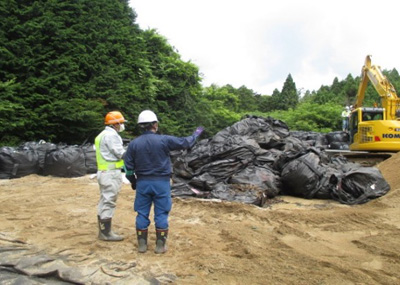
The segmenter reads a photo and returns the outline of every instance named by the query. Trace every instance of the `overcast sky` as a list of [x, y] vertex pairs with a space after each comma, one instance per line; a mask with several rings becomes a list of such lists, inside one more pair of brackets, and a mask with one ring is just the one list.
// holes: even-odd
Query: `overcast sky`
[[382, 0], [378, 1], [364, 0], [281, 0], [275, 1], [263, 0], [130, 0], [130, 4], [137, 14], [137, 22], [142, 29], [154, 29], [168, 40], [169, 44], [176, 49], [184, 61], [190, 61], [199, 67], [203, 79], [202, 86], [208, 86], [214, 83], [220, 86], [230, 84], [236, 88], [243, 85], [257, 93], [270, 95], [276, 87], [279, 91], [290, 72], [298, 90], [317, 90], [322, 85], [331, 85], [335, 77], [342, 81], [351, 73], [354, 77], [359, 75], [366, 56], [372, 54], [372, 63], [388, 70], [395, 68], [400, 72], [399, 23], [399, 2], [395, 0]]

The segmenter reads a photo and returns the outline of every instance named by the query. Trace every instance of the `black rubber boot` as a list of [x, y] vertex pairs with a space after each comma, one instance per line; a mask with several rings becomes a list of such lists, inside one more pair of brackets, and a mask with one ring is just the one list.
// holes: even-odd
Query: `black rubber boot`
[[158, 254], [162, 254], [166, 252], [167, 251], [167, 247], [166, 243], [168, 235], [168, 229], [156, 229], [156, 244], [155, 253]]
[[146, 229], [142, 230], [138, 229], [135, 231], [137, 232], [138, 246], [138, 252], [141, 253], [145, 253], [147, 250], [147, 246], [148, 230]]
[[121, 241], [125, 238], [115, 233], [111, 230], [112, 220], [111, 218], [102, 220], [98, 217], [99, 230], [99, 234], [98, 237], [100, 240], [107, 241]]

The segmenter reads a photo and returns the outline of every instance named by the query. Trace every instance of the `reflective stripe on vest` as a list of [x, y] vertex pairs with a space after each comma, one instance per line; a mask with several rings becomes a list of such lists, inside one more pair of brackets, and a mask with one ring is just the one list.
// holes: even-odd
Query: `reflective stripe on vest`
[[96, 154], [96, 158], [97, 166], [98, 170], [103, 171], [116, 169], [120, 169], [124, 166], [124, 162], [123, 160], [113, 161], [109, 161], [105, 160], [101, 154], [100, 149], [100, 144], [101, 140], [105, 134], [105, 130], [99, 134], [95, 139]]

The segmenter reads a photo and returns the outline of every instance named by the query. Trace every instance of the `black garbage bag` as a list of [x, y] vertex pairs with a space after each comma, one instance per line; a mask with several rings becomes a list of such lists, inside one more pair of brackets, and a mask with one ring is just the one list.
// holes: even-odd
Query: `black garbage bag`
[[313, 199], [332, 199], [332, 191], [336, 188], [339, 181], [343, 174], [341, 171], [330, 165], [322, 165], [320, 169], [324, 172], [320, 175], [320, 179], [317, 188], [311, 193], [310, 193]]
[[96, 149], [95, 151], [95, 149], [94, 144], [86, 144], [81, 146], [84, 154], [85, 161], [86, 171], [88, 174], [97, 172]]
[[242, 160], [253, 160], [255, 155], [265, 153], [265, 150], [261, 149], [257, 142], [247, 136], [242, 136], [234, 135], [227, 138], [222, 142], [214, 142], [214, 140], [211, 140], [211, 153], [213, 160], [230, 159], [236, 158]]
[[57, 149], [57, 145], [53, 143], [46, 142], [42, 140], [38, 141], [40, 142], [26, 142], [22, 144], [17, 148], [20, 150], [32, 150], [38, 153], [39, 170], [38, 174], [42, 175], [43, 171], [45, 162], [45, 158], [47, 153]]
[[295, 137], [303, 141], [309, 145], [309, 146], [313, 146], [319, 148], [326, 149], [329, 147], [329, 143], [326, 134], [316, 132], [304, 131], [292, 131], [290, 132], [291, 136]]
[[200, 189], [203, 191], [210, 191], [214, 188], [216, 184], [222, 181], [226, 180], [225, 177], [214, 177], [207, 172], [205, 172], [200, 175], [196, 176], [195, 176], [190, 180], [189, 184], [198, 189]]
[[[266, 152], [260, 147], [256, 141], [246, 136], [232, 135], [221, 141], [212, 139], [208, 140], [203, 140], [193, 147], [193, 149], [184, 156], [185, 161], [188, 167], [194, 171], [195, 171], [210, 163], [218, 160], [235, 159], [251, 161], [257, 156]], [[183, 167], [182, 167], [183, 172], [188, 170]]]
[[267, 199], [267, 195], [261, 190], [256, 187], [250, 186], [244, 187], [240, 185], [230, 184], [226, 184], [221, 182], [217, 184], [211, 192], [210, 198], [214, 198], [229, 201], [233, 201], [260, 206], [264, 205]]
[[282, 189], [283, 194], [291, 195], [308, 199], [316, 198], [323, 199], [331, 199], [330, 193], [333, 188], [335, 188], [338, 181], [342, 174], [341, 172], [332, 166], [322, 163], [321, 158], [318, 152], [311, 151], [292, 160], [284, 166], [281, 173]]
[[87, 170], [85, 163], [85, 157], [84, 152], [82, 148], [78, 146], [59, 146], [56, 150], [49, 152], [46, 156], [44, 170], [43, 175], [47, 176], [48, 175], [60, 177], [77, 177], [85, 175]]
[[332, 192], [332, 198], [341, 203], [351, 205], [365, 203], [373, 199], [383, 196], [390, 190], [390, 186], [384, 178], [378, 168], [374, 167], [360, 167], [357, 169], [353, 169], [348, 172], [344, 173], [337, 186]]
[[283, 169], [286, 164], [293, 160], [297, 159], [297, 158], [302, 156], [307, 153], [312, 152], [316, 154], [319, 158], [321, 164], [322, 163], [327, 164], [331, 162], [331, 159], [324, 150], [313, 147], [309, 147], [308, 149], [305, 149], [301, 151], [293, 150], [286, 151], [281, 153], [281, 154], [276, 160], [273, 165], [273, 169], [279, 171], [277, 172], [282, 172]]
[[[183, 151], [181, 153], [182, 163], [176, 165], [182, 167], [181, 169], [188, 174], [190, 173], [189, 168], [192, 170], [195, 170], [213, 161], [213, 154], [211, 150], [211, 139], [205, 139], [199, 141], [191, 150], [187, 152]], [[178, 169], [177, 173], [180, 171]], [[173, 156], [176, 157], [176, 154]]]
[[330, 144], [334, 142], [343, 142], [348, 143], [350, 140], [349, 134], [346, 132], [340, 131], [336, 131], [334, 132], [330, 132], [326, 134], [326, 137], [328, 141], [328, 144]]
[[331, 149], [345, 150], [349, 150], [349, 143], [345, 142], [332, 142], [330, 143], [328, 148]]
[[38, 152], [32, 149], [18, 149], [10, 147], [0, 147], [0, 179], [20, 178], [21, 177], [32, 174], [38, 174], [40, 169], [39, 164], [39, 156]]
[[250, 138], [255, 140], [262, 148], [268, 149], [280, 146], [282, 143], [281, 139], [289, 136], [289, 130], [286, 124], [279, 120], [268, 117], [267, 118], [254, 116], [246, 116], [245, 118], [229, 127], [222, 130], [215, 135], [213, 139], [216, 142], [222, 142], [233, 135], [246, 136]]
[[268, 198], [272, 198], [279, 194], [281, 186], [280, 178], [278, 174], [271, 169], [267, 167], [251, 165], [240, 171], [232, 175], [228, 182], [230, 184], [235, 184], [240, 187], [253, 189], [258, 189], [262, 191]]
[[289, 132], [290, 136], [295, 137], [299, 139], [304, 141], [307, 140], [308, 134], [311, 132], [303, 131], [291, 131]]
[[188, 165], [184, 157], [175, 154], [173, 158], [171, 155], [173, 174], [176, 176], [185, 178], [189, 179], [193, 177], [193, 172], [191, 168]]
[[281, 150], [273, 149], [268, 149], [270, 150], [265, 150], [265, 152], [261, 154], [257, 155], [253, 161], [254, 165], [265, 166], [272, 168], [276, 160], [281, 156], [282, 152]]
[[284, 194], [296, 196], [304, 198], [308, 197], [311, 198], [313, 190], [316, 190], [321, 174], [318, 168], [318, 165], [320, 161], [318, 155], [313, 152], [309, 152], [304, 155], [292, 160], [284, 166], [281, 173], [281, 177], [283, 189]]
[[291, 136], [282, 139], [282, 145], [281, 150], [284, 151], [300, 152], [304, 151], [309, 148], [310, 148], [310, 146], [307, 142]]
[[[227, 181], [233, 174], [245, 168], [249, 162], [249, 161], [237, 159], [223, 159], [225, 160], [220, 160], [212, 162], [198, 169], [191, 181], [198, 180], [201, 174], [207, 173], [207, 176], [204, 176], [203, 181], [210, 179], [209, 176], [213, 178], [217, 182]], [[203, 190], [209, 190], [208, 188]], [[214, 180], [212, 183], [214, 184]]]

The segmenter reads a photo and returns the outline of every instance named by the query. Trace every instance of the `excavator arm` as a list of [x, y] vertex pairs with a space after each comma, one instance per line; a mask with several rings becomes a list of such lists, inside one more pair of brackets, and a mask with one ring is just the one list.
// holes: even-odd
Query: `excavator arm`
[[373, 65], [371, 63], [371, 56], [369, 55], [365, 58], [365, 63], [362, 69], [361, 81], [359, 85], [356, 101], [354, 107], [357, 108], [361, 108], [363, 104], [366, 89], [369, 81], [370, 81], [381, 98], [381, 102], [382, 106], [385, 110], [387, 119], [392, 120], [400, 119], [400, 99], [398, 98], [394, 87], [382, 73], [379, 66]]

